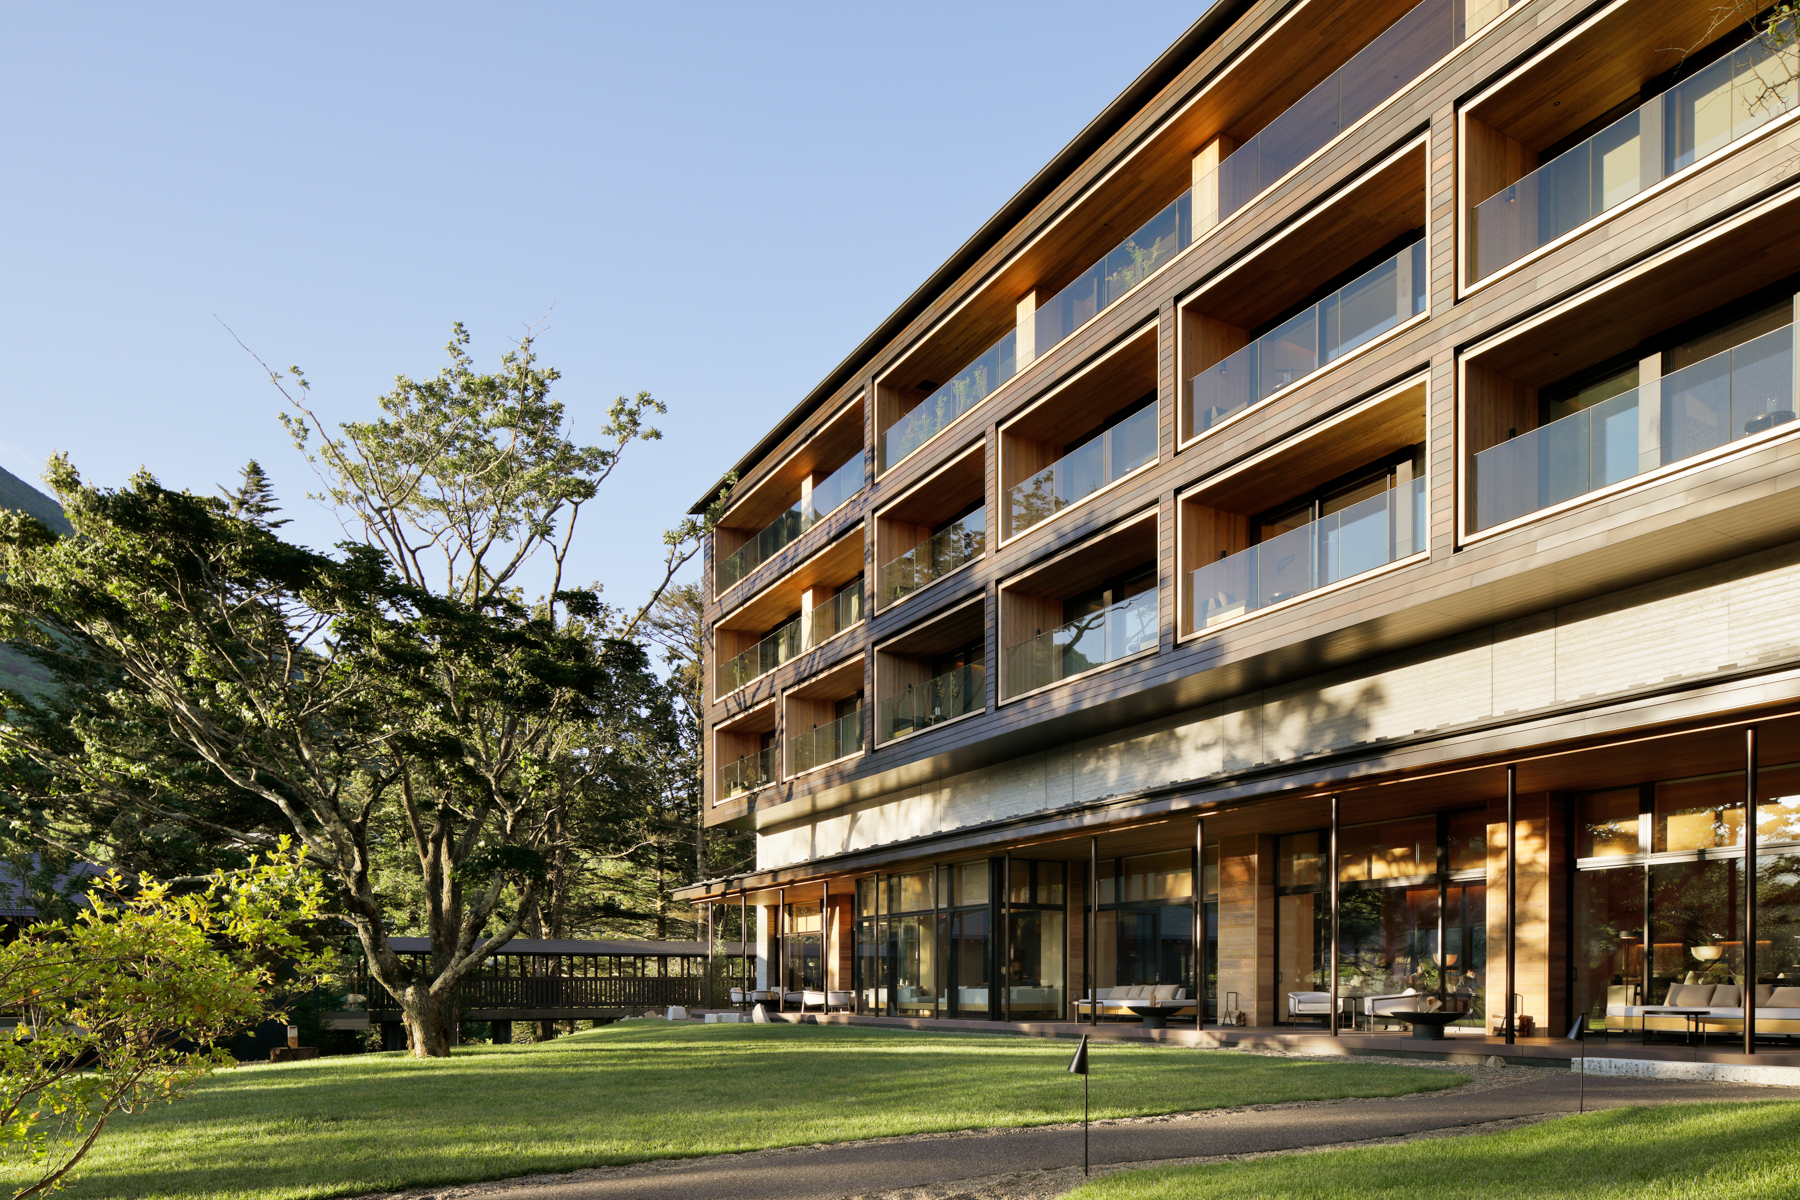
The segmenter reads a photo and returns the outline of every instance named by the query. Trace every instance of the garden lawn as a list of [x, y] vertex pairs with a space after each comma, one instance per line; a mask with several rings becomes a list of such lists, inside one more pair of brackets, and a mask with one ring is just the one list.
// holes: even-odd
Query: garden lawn
[[[80, 1172], [71, 1197], [324, 1197], [569, 1170], [587, 1166], [913, 1133], [1065, 1122], [1080, 1116], [1081, 1079], [1064, 1071], [1074, 1047], [1065, 1041], [852, 1027], [669, 1024], [634, 1020], [538, 1045], [464, 1048], [447, 1060], [416, 1061], [397, 1054], [350, 1056], [282, 1066], [245, 1066], [219, 1074], [186, 1100], [113, 1122]], [[1440, 1070], [1355, 1062], [1304, 1062], [1230, 1052], [1099, 1043], [1092, 1049], [1094, 1116], [1113, 1117], [1309, 1099], [1395, 1095], [1453, 1086], [1463, 1079]], [[18, 1174], [0, 1174], [0, 1182], [17, 1188]]]
[[1367, 1200], [1450, 1195], [1462, 1200], [1635, 1200], [1664, 1197], [1685, 1200], [1746, 1200], [1800, 1195], [1800, 1102], [1773, 1101], [1744, 1104], [1679, 1105], [1644, 1109], [1620, 1109], [1563, 1118], [1505, 1133], [1283, 1156], [1214, 1165], [1122, 1172], [1077, 1189], [1065, 1200], [1245, 1200]]

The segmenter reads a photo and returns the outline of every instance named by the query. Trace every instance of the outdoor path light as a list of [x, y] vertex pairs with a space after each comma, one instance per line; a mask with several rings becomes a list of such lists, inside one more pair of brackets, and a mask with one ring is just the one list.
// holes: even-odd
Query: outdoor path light
[[1089, 1175], [1089, 1141], [1088, 1136], [1089, 1114], [1089, 1089], [1090, 1085], [1088, 1056], [1089, 1048], [1089, 1036], [1084, 1034], [1066, 1071], [1082, 1075], [1084, 1082], [1083, 1144], [1083, 1156], [1084, 1176]]
[[1587, 1024], [1587, 1018], [1585, 1014], [1579, 1017], [1567, 1036], [1568, 1040], [1577, 1040], [1580, 1044], [1580, 1080], [1578, 1096], [1578, 1114], [1585, 1112], [1585, 1067]]

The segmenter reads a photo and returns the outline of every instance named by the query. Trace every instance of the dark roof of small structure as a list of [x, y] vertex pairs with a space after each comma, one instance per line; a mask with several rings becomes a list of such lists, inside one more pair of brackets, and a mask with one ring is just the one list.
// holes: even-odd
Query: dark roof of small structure
[[[545, 940], [514, 938], [496, 951], [496, 955], [545, 956], [704, 956], [708, 953], [707, 943], [698, 941], [606, 941], [565, 939]], [[390, 946], [398, 953], [426, 953], [431, 949], [429, 939], [421, 937], [394, 937], [389, 939]]]

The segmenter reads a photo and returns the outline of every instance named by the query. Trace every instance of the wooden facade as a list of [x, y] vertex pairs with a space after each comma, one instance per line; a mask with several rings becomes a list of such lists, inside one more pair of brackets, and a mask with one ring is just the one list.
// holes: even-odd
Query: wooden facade
[[[1588, 368], [1635, 363], [1643, 412], [1656, 400], [1662, 347], [1758, 298], [1800, 296], [1798, 115], [1778, 110], [1556, 237], [1520, 218], [1544, 245], [1476, 277], [1476, 209], [1629, 108], [1677, 89], [1751, 34], [1706, 28], [1710, 10], [1659, 0], [1444, 4], [1462, 36], [1384, 99], [1249, 195], [1224, 204], [1219, 179], [1298, 99], [1423, 4], [1332, 8], [1305, 0], [1218, 5], [740, 464], [738, 496], [709, 552], [714, 565], [821, 474], [861, 461], [862, 490], [708, 603], [713, 654], [728, 658], [803, 593], [863, 580], [859, 623], [714, 696], [708, 712], [709, 821], [758, 831], [758, 871], [690, 890], [701, 901], [774, 905], [779, 889], [831, 889], [827, 987], [852, 987], [857, 921], [889, 919], [849, 903], [858, 881], [964, 859], [1009, 855], [1068, 863], [1063, 958], [1069, 998], [1096, 983], [1088, 861], [1192, 845], [1195, 818], [1218, 848], [1217, 899], [1196, 901], [1196, 924], [1216, 920], [1215, 980], [1258, 1024], [1284, 1019], [1276, 927], [1318, 907], [1278, 881], [1283, 837], [1323, 829], [1326, 798], [1339, 797], [1346, 825], [1486, 811], [1485, 939], [1514, 948], [1517, 977], [1501, 983], [1494, 958], [1482, 986], [1551, 1024], [1577, 1006], [1570, 942], [1587, 791], [1743, 769], [1736, 736], [1756, 725], [1765, 764], [1800, 762], [1800, 643], [1752, 613], [1800, 561], [1800, 421], [1776, 397], [1717, 445], [1643, 464], [1496, 522], [1476, 512], [1476, 458], [1549, 425], [1547, 399]], [[1246, 600], [1196, 590], [1310, 509], [1320, 527], [1357, 487], [1388, 489], [1386, 557], [1283, 584], [1288, 565], [1263, 563], [1272, 583]], [[1156, 567], [1153, 641], [1083, 642], [1075, 666], [1048, 686], [1008, 686], [1007, 652], [1053, 628], [1140, 558]], [[1183, 248], [1049, 345], [1032, 318], [1125, 234], [1170, 205], [1191, 187]], [[861, 691], [861, 750], [729, 795], [715, 783], [727, 762], [834, 716]], [[898, 421], [1011, 330], [1011, 373], [892, 462], [877, 451]], [[979, 643], [987, 691], [973, 710], [892, 733], [882, 705]], [[1098, 485], [1075, 468], [1083, 437], [1154, 390], [1155, 454]], [[980, 550], [900, 595], [882, 594], [883, 570], [975, 504], [986, 531]], [[1397, 297], [1392, 319], [1297, 370], [1290, 328], [1316, 308], [1319, 333], [1370, 293], [1372, 278]], [[1014, 528], [1008, 490], [1064, 462], [1074, 483], [1054, 515]], [[1201, 382], [1227, 377], [1253, 343], [1263, 349], [1250, 403], [1198, 413]], [[1476, 867], [1435, 870], [1440, 904], [1472, 904]], [[1499, 809], [1506, 766], [1518, 766], [1517, 825]]]

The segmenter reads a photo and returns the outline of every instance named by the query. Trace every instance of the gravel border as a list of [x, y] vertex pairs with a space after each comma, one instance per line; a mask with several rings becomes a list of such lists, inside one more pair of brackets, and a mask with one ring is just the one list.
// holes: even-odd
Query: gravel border
[[[361, 1195], [351, 1200], [463, 1200], [545, 1185], [573, 1184], [664, 1172], [724, 1161], [747, 1161], [847, 1146], [949, 1140], [1032, 1130], [1078, 1130], [1079, 1121], [1041, 1125], [994, 1127], [875, 1138], [846, 1142], [812, 1143], [728, 1154], [652, 1160], [630, 1164], [579, 1169], [574, 1171]], [[925, 1187], [866, 1194], [845, 1200], [1046, 1200], [1073, 1189], [1084, 1180], [1071, 1168], [955, 1181]], [[1234, 1050], [1238, 1053], [1303, 1061], [1342, 1064], [1378, 1063], [1438, 1070], [1466, 1077], [1468, 1082], [1455, 1087], [1389, 1098], [1402, 1101], [1487, 1091], [1543, 1078], [1539, 1072], [1528, 1068], [1463, 1064], [1395, 1057], [1287, 1054], [1270, 1050]], [[1247, 1105], [1095, 1121], [1094, 1127], [1222, 1118], [1243, 1113], [1319, 1108], [1356, 1103], [1365, 1097]], [[1124, 1164], [1105, 1167], [1104, 1172], [1157, 1166], [1223, 1161], [1413, 1140], [1418, 1137], [1455, 1136], [1531, 1123], [1533, 1118], [1394, 1138], [1243, 1155]]]

